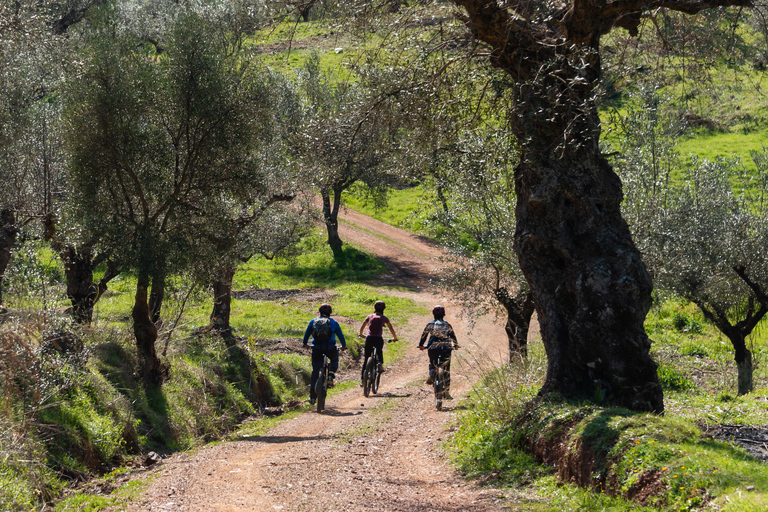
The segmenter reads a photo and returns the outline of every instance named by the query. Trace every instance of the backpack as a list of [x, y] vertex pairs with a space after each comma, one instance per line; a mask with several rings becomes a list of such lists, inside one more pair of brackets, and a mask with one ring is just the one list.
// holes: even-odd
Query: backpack
[[312, 336], [316, 344], [318, 342], [323, 343], [328, 342], [332, 337], [332, 327], [330, 322], [330, 318], [323, 316], [319, 317], [314, 320]]
[[[443, 320], [435, 320], [433, 323], [430, 337], [427, 345], [436, 348], [452, 348], [452, 340], [450, 334], [452, 330], [451, 326]], [[435, 347], [432, 345], [438, 345]]]

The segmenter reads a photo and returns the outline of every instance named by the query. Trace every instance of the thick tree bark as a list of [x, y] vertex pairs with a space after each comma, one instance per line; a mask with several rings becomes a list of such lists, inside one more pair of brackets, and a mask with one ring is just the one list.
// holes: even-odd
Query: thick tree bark
[[138, 276], [134, 306], [132, 312], [133, 325], [138, 351], [142, 366], [142, 373], [149, 384], [158, 386], [164, 379], [164, 370], [156, 352], [155, 344], [157, 337], [157, 328], [151, 318], [148, 300], [149, 284], [149, 277], [146, 272], [140, 271]]
[[68, 246], [59, 253], [64, 264], [67, 287], [67, 295], [72, 304], [72, 318], [77, 323], [90, 325], [92, 320], [93, 308], [97, 297], [98, 291], [93, 282], [93, 265], [90, 248], [85, 248], [78, 251], [74, 246]]
[[47, 214], [43, 220], [44, 238], [59, 255], [64, 264], [67, 288], [66, 293], [72, 304], [72, 318], [75, 323], [91, 325], [93, 310], [101, 295], [108, 289], [108, 282], [118, 275], [119, 271], [116, 264], [111, 261], [107, 261], [107, 270], [98, 283], [93, 284], [93, 271], [98, 263], [99, 257], [94, 260], [91, 246], [78, 248], [71, 245], [65, 245], [56, 238], [56, 217], [52, 214]]
[[735, 350], [735, 359], [737, 367], [738, 391], [738, 395], [744, 395], [753, 391], [753, 369], [751, 352], [747, 349], [745, 341], [743, 337], [737, 337], [737, 339], [730, 338], [730, 340]]
[[618, 16], [608, 14], [608, 4], [595, 5], [577, 2], [551, 14], [559, 19], [544, 23], [526, 19], [527, 4], [512, 2], [523, 10], [514, 15], [501, 4], [482, 0], [455, 0], [467, 9], [467, 24], [476, 36], [491, 46], [491, 62], [514, 78], [514, 105], [512, 111], [512, 129], [521, 147], [520, 163], [515, 172], [517, 198], [515, 244], [522, 268], [533, 294], [548, 361], [547, 375], [541, 393], [577, 397], [605, 396], [608, 402], [636, 410], [663, 412], [663, 395], [643, 324], [651, 302], [652, 283], [620, 212], [622, 197], [621, 182], [599, 150], [600, 123], [595, 102], [601, 72], [599, 50], [599, 36], [610, 30]]
[[327, 241], [332, 250], [335, 259], [340, 259], [343, 255], [342, 247], [343, 243], [338, 234], [338, 215], [340, 206], [341, 192], [334, 190], [333, 204], [329, 193], [322, 191], [323, 211], [324, 221], [327, 229], [328, 237]]
[[[568, 397], [594, 397], [598, 387], [610, 402], [636, 410], [663, 412], [663, 396], [656, 372], [657, 366], [649, 354], [651, 343], [644, 330], [644, 320], [651, 304], [651, 281], [620, 212], [622, 197], [621, 182], [598, 150], [599, 120], [591, 98], [594, 92], [591, 87], [578, 88], [579, 71], [568, 66], [569, 61], [587, 59], [590, 54], [563, 57], [558, 74], [540, 84], [522, 84], [517, 91], [515, 132], [519, 140], [525, 140], [521, 162], [516, 171], [517, 215], [515, 246], [520, 258], [520, 264], [533, 293], [548, 360], [548, 370], [542, 393], [558, 393]], [[574, 130], [569, 137], [562, 137], [563, 130]], [[571, 96], [570, 101], [560, 102], [564, 96]], [[595, 77], [587, 82], [598, 83]]]
[[151, 292], [149, 298], [150, 319], [157, 325], [160, 320], [163, 301], [164, 301], [165, 293], [166, 277], [164, 272], [158, 272], [153, 276], [152, 281]]
[[231, 334], [230, 319], [232, 284], [236, 269], [233, 265], [221, 271], [218, 278], [213, 284], [214, 303], [212, 312], [210, 316], [210, 323], [211, 329], [223, 335], [227, 335]]
[[507, 321], [505, 326], [505, 330], [508, 338], [509, 360], [510, 364], [521, 359], [519, 358], [527, 358], [527, 344], [531, 318], [535, 310], [535, 306], [532, 293], [528, 292], [522, 292], [514, 297], [510, 295], [505, 287], [501, 287], [495, 292], [497, 299], [507, 312]]
[[3, 282], [6, 270], [12, 258], [12, 251], [15, 246], [18, 233], [18, 227], [16, 226], [15, 213], [9, 209], [5, 209], [0, 212], [0, 308], [4, 304], [3, 295]]

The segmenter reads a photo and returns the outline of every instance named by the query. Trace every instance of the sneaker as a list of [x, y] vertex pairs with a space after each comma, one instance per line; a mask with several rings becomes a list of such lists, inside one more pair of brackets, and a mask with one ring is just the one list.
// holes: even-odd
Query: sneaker
[[386, 370], [385, 369], [382, 365], [379, 365], [378, 370], [379, 373], [382, 374], [380, 373], [385, 373]]
[[308, 401], [310, 405], [314, 405], [316, 403], [316, 399], [314, 398], [309, 398]]
[[334, 387], [334, 381], [329, 379], [327, 382], [327, 386], [329, 389]]
[[426, 382], [427, 385], [432, 385], [434, 382], [434, 377], [429, 377]]
[[362, 382], [361, 381], [359, 386], [362, 387], [360, 388], [364, 387], [364, 383]]
[[453, 397], [447, 392], [445, 392], [443, 398], [445, 400], [453, 400]]

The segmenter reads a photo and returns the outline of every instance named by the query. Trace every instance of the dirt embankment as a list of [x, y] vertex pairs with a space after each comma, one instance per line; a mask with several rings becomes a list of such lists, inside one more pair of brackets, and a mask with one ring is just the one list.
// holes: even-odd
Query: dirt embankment
[[[435, 409], [431, 388], [424, 385], [427, 367], [426, 355], [415, 347], [427, 318], [415, 318], [406, 325], [395, 325], [399, 337], [411, 343], [404, 358], [387, 368], [378, 395], [365, 399], [357, 386], [329, 399], [326, 413], [309, 412], [283, 422], [265, 435], [206, 447], [189, 454], [177, 454], [163, 461], [153, 472], [155, 476], [147, 493], [130, 505], [129, 510], [179, 511], [183, 510], [218, 511], [490, 511], [503, 510], [499, 490], [477, 487], [457, 474], [447, 461], [442, 445], [455, 418], [456, 399], [440, 412]], [[348, 210], [342, 216], [341, 237], [383, 260], [388, 270], [381, 283], [404, 288], [394, 293], [410, 298], [427, 308], [437, 302], [443, 303], [464, 347], [473, 341], [493, 358], [500, 359], [506, 350], [503, 325], [492, 318], [482, 318], [472, 329], [458, 316], [459, 306], [430, 290], [429, 277], [439, 252], [436, 246], [415, 236]], [[471, 369], [457, 358], [452, 368], [452, 396], [460, 399], [476, 379]], [[344, 380], [358, 380], [358, 369], [348, 370]]]

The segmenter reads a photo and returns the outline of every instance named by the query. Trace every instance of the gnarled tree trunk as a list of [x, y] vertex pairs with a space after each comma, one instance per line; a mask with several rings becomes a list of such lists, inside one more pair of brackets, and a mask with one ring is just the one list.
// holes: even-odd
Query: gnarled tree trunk
[[92, 320], [93, 308], [98, 291], [93, 282], [93, 266], [90, 248], [85, 248], [79, 251], [73, 246], [67, 246], [60, 253], [65, 269], [67, 288], [67, 295], [72, 304], [72, 318], [76, 323], [85, 324], [90, 324]]
[[509, 360], [510, 363], [517, 361], [521, 358], [527, 358], [527, 344], [531, 318], [535, 310], [535, 306], [532, 293], [528, 292], [520, 292], [514, 297], [510, 295], [505, 287], [501, 287], [495, 293], [496, 297], [507, 312], [507, 321], [505, 326], [505, 330], [508, 338]]
[[93, 284], [93, 271], [98, 263], [99, 257], [94, 260], [91, 246], [78, 248], [72, 245], [65, 245], [56, 238], [56, 217], [52, 214], [47, 214], [43, 220], [44, 234], [44, 239], [50, 243], [52, 248], [57, 251], [64, 265], [67, 286], [66, 293], [72, 304], [71, 308], [73, 321], [77, 323], [90, 325], [92, 321], [93, 308], [103, 293], [107, 290], [109, 281], [119, 274], [118, 266], [112, 261], [107, 260], [107, 270], [98, 283]]
[[752, 356], [750, 351], [744, 347], [742, 351], [736, 351], [736, 360], [738, 376], [738, 395], [744, 395], [753, 391], [753, 373]]
[[328, 237], [327, 241], [332, 250], [335, 259], [339, 259], [343, 256], [342, 247], [343, 243], [339, 236], [338, 229], [338, 215], [340, 207], [341, 191], [334, 191], [333, 203], [329, 194], [325, 191], [322, 192], [323, 212], [324, 220], [327, 230]]
[[3, 295], [3, 281], [6, 270], [11, 260], [12, 255], [12, 251], [15, 246], [18, 233], [18, 228], [16, 225], [15, 215], [13, 211], [9, 209], [5, 209], [0, 212], [0, 308], [4, 304]]
[[132, 313], [133, 325], [138, 351], [142, 366], [142, 372], [147, 382], [154, 385], [160, 384], [164, 379], [164, 371], [156, 352], [155, 343], [157, 339], [157, 328], [152, 320], [149, 305], [149, 275], [144, 271], [140, 271], [137, 280], [135, 301]]
[[[596, 54], [587, 51], [559, 57], [560, 62], [540, 84], [521, 84], [517, 90], [515, 132], [519, 140], [525, 140], [521, 162], [516, 171], [517, 217], [515, 244], [523, 271], [533, 292], [548, 360], [548, 370], [542, 393], [559, 393], [567, 397], [595, 396], [597, 389], [612, 402], [636, 410], [663, 412], [663, 396], [656, 372], [657, 366], [649, 354], [651, 343], [644, 330], [644, 321], [651, 304], [652, 283], [620, 211], [622, 193], [621, 182], [599, 150], [599, 120], [593, 100], [594, 89], [577, 80], [583, 73], [599, 75], [599, 63], [594, 62]], [[571, 62], [593, 62], [585, 69], [571, 67]], [[597, 75], [585, 79], [585, 84], [597, 84]], [[563, 130], [574, 130], [570, 137], [562, 138]]]
[[219, 272], [218, 278], [213, 284], [214, 303], [212, 312], [210, 316], [210, 325], [211, 329], [223, 335], [227, 335], [231, 334], [230, 320], [232, 284], [236, 269], [233, 265]]
[[166, 277], [164, 272], [158, 272], [153, 276], [152, 281], [151, 292], [149, 298], [149, 304], [151, 321], [157, 325], [160, 320], [163, 301], [164, 301], [165, 293]]
[[600, 76], [599, 37], [616, 22], [596, 5], [578, 2], [552, 14], [558, 19], [544, 24], [507, 10], [507, 4], [477, 0], [455, 0], [467, 9], [467, 22], [477, 37], [492, 46], [491, 61], [514, 78], [514, 103], [512, 111], [512, 129], [521, 147], [520, 163], [514, 173], [517, 198], [515, 244], [521, 266], [533, 294], [548, 362], [547, 375], [541, 394], [557, 393], [567, 397], [605, 396], [609, 402], [636, 410], [663, 412], [663, 395], [643, 324], [651, 302], [652, 283], [620, 211], [622, 196], [621, 182], [599, 150], [600, 122], [595, 102]]

